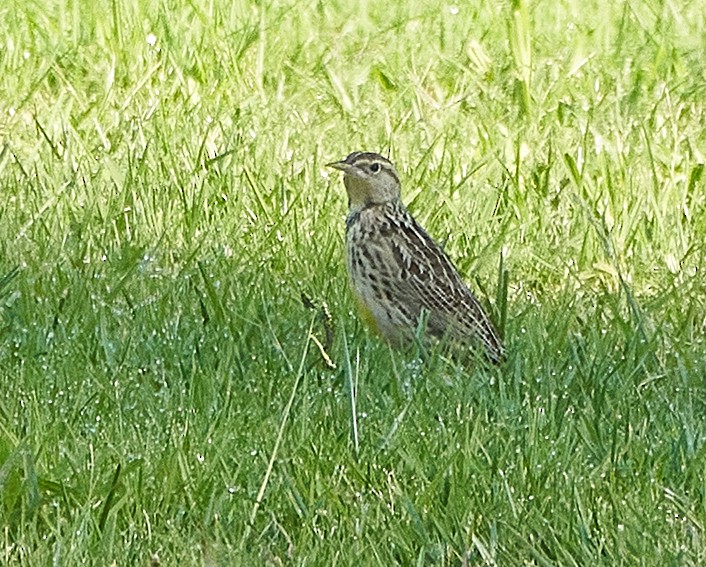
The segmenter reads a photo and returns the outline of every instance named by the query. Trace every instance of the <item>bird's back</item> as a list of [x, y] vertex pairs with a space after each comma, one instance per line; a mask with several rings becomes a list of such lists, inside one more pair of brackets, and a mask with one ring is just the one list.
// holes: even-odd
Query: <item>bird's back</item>
[[397, 345], [410, 340], [416, 331], [420, 318], [424, 314], [427, 333], [438, 338], [446, 338], [460, 348], [483, 348], [492, 361], [499, 362], [504, 356], [502, 343], [489, 318], [470, 290], [462, 280], [448, 257], [408, 212], [399, 200], [364, 208], [349, 215], [346, 229], [348, 270], [352, 288], [365, 317], [385, 339]]

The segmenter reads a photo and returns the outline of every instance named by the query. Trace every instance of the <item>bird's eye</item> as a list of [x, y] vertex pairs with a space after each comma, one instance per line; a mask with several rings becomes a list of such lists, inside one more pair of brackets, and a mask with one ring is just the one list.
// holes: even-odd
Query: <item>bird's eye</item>
[[379, 172], [381, 167], [379, 163], [374, 163], [370, 165], [370, 171], [373, 173], [377, 173]]

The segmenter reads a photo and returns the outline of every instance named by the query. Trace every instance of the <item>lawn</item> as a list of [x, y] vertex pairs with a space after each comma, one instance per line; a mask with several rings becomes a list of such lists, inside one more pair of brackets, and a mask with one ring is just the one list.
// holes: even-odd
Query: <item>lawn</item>
[[[0, 13], [0, 565], [706, 565], [706, 175], [706, 1], [668, 0], [400, 3], [143, 0], [7, 0]], [[394, 351], [361, 327], [347, 288], [344, 257], [345, 192], [339, 175], [323, 166], [357, 149], [381, 152], [396, 163], [409, 209], [440, 243], [503, 330], [508, 361], [495, 368], [461, 366], [432, 352]]]

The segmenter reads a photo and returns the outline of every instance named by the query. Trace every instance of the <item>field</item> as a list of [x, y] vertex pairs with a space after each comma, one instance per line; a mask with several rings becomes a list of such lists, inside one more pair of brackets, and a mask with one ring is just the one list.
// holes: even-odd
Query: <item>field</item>
[[[0, 552], [0, 565], [69, 565], [680, 565], [706, 565], [706, 175], [706, 2], [670, 0], [458, 2], [155, 1], [9, 0], [0, 7]], [[507, 362], [497, 368], [465, 367], [430, 352], [392, 350], [360, 325], [347, 286], [344, 258], [345, 190], [338, 174], [324, 166], [356, 150], [379, 151], [396, 162], [408, 208], [444, 248], [502, 329], [508, 348]]]

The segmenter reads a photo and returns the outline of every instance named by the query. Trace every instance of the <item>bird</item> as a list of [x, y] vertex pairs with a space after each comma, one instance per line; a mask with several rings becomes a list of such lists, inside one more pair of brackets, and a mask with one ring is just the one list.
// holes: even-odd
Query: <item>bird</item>
[[490, 318], [442, 249], [412, 216], [401, 200], [401, 182], [393, 163], [378, 153], [355, 151], [342, 160], [325, 165], [342, 172], [348, 199], [348, 214], [346, 218], [346, 260], [350, 286], [364, 322], [392, 346], [412, 344], [420, 331], [425, 338], [444, 340], [452, 347], [452, 351], [477, 358], [479, 353], [495, 365], [505, 359], [504, 345]]

